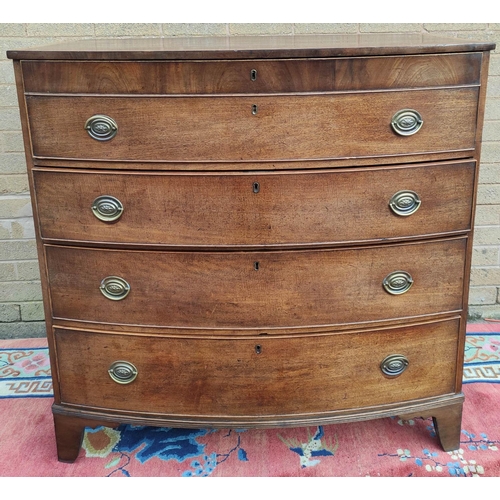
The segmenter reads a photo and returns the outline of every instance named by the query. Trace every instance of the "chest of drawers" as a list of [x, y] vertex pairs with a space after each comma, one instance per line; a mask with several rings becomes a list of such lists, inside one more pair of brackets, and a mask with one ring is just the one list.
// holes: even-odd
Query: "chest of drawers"
[[54, 385], [53, 411], [59, 460], [72, 462], [77, 457], [84, 427], [124, 423], [187, 427], [269, 427], [336, 423], [397, 415], [432, 417], [443, 449], [458, 449], [462, 406], [461, 382], [475, 198], [490, 44], [419, 36], [324, 36], [84, 41], [8, 53], [15, 66], [35, 221]]

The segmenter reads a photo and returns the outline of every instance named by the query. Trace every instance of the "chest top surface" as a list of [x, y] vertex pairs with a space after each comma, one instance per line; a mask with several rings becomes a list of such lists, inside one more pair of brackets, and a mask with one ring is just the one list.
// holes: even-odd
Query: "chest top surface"
[[66, 42], [42, 47], [7, 51], [7, 56], [12, 59], [42, 59], [59, 60], [63, 59], [96, 60], [109, 59], [128, 60], [153, 59], [163, 60], [182, 59], [186, 60], [201, 59], [247, 59], [301, 57], [328, 57], [417, 54], [430, 53], [447, 53], [491, 50], [495, 48], [495, 43], [457, 39], [424, 34], [350, 34], [348, 35], [305, 35], [271, 36], [189, 37], [134, 39], [90, 39]]

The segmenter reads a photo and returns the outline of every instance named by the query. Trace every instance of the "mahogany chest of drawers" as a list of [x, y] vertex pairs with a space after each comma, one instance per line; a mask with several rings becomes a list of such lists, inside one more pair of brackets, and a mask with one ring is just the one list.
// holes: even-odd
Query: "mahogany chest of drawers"
[[337, 423], [396, 415], [432, 417], [444, 450], [458, 449], [463, 399], [461, 383], [474, 210], [490, 44], [422, 36], [308, 36], [124, 40], [93, 40], [8, 52], [15, 66], [35, 220], [55, 395], [53, 408], [59, 460], [72, 461], [77, 457], [84, 427], [124, 423], [187, 427], [266, 427]]

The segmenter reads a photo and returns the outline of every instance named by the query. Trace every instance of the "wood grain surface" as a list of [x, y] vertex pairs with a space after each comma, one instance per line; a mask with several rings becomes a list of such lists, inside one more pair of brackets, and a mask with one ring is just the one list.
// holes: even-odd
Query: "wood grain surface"
[[[468, 230], [471, 226], [472, 198], [476, 163], [469, 161], [373, 168], [362, 168], [274, 173], [248, 172], [219, 174], [193, 173], [155, 173], [85, 171], [58, 169], [34, 170], [35, 193], [42, 238], [46, 240], [85, 242], [94, 244], [161, 245], [180, 248], [249, 247], [259, 248], [339, 245], [360, 241], [382, 241], [390, 239], [413, 238]], [[112, 223], [100, 221], [90, 209], [98, 196], [112, 196], [122, 203], [124, 210], [119, 219]], [[410, 216], [396, 215], [388, 205], [393, 195], [402, 190], [412, 190], [418, 194], [422, 205]]]
[[[225, 97], [61, 97], [26, 96], [34, 156], [41, 157], [122, 160], [160, 160], [173, 162], [214, 161], [262, 161], [396, 155], [474, 149], [478, 89], [474, 87], [434, 90], [422, 90], [343, 94]], [[421, 130], [412, 136], [398, 136], [390, 126], [394, 113], [407, 108], [418, 110], [424, 121]], [[114, 119], [118, 126], [117, 136], [102, 143], [90, 137], [84, 127], [88, 119], [95, 115], [106, 115]], [[257, 105], [257, 114], [252, 113]]]
[[[454, 375], [457, 350], [457, 320], [425, 325], [371, 332], [367, 334], [311, 335], [282, 338], [258, 337], [247, 339], [192, 339], [139, 337], [77, 332], [59, 329], [55, 330], [60, 367], [65, 376], [61, 383], [61, 397], [63, 403], [119, 410], [171, 414], [213, 418], [251, 415], [256, 419], [260, 416], [296, 414], [320, 414], [337, 410], [394, 403], [435, 396], [454, 392]], [[137, 379], [126, 385], [116, 384], [108, 374], [109, 365], [118, 360], [126, 360], [138, 369]], [[389, 378], [380, 369], [381, 362], [390, 354], [401, 354], [407, 357], [410, 365], [400, 376]]]
[[290, 92], [347, 91], [466, 85], [479, 85], [482, 53], [458, 53], [432, 55], [345, 58], [217, 61], [136, 62], [126, 61], [48, 61], [22, 60], [25, 92], [56, 93], [139, 94], [259, 93]]
[[313, 34], [277, 36], [177, 37], [157, 37], [137, 39], [131, 38], [72, 40], [36, 48], [13, 49], [7, 51], [7, 57], [14, 59], [118, 60], [167, 59], [233, 59], [317, 57], [392, 55], [399, 55], [479, 51], [494, 50], [495, 44], [491, 42], [425, 34], [379, 34]]
[[[103, 323], [158, 325], [191, 329], [241, 328], [265, 332], [266, 328], [297, 327], [368, 322], [461, 310], [466, 237], [414, 244], [368, 247], [354, 249], [251, 252], [174, 252], [105, 250], [51, 246], [46, 249], [53, 317]], [[109, 276], [118, 276], [127, 281], [132, 289], [122, 301], [107, 300], [99, 289], [102, 280]], [[414, 285], [402, 295], [389, 295], [381, 285], [385, 277], [394, 271], [406, 271], [414, 278]]]

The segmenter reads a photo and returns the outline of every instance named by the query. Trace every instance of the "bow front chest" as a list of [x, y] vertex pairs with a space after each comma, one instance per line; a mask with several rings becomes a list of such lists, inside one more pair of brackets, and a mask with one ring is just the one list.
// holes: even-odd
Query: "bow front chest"
[[54, 386], [53, 410], [59, 460], [72, 462], [77, 457], [84, 427], [124, 423], [181, 427], [256, 427], [317, 425], [399, 415], [432, 417], [443, 449], [458, 449], [463, 399], [461, 385], [474, 209], [490, 44], [422, 36], [306, 36], [120, 40], [89, 40], [7, 53], [15, 65], [36, 230]]

